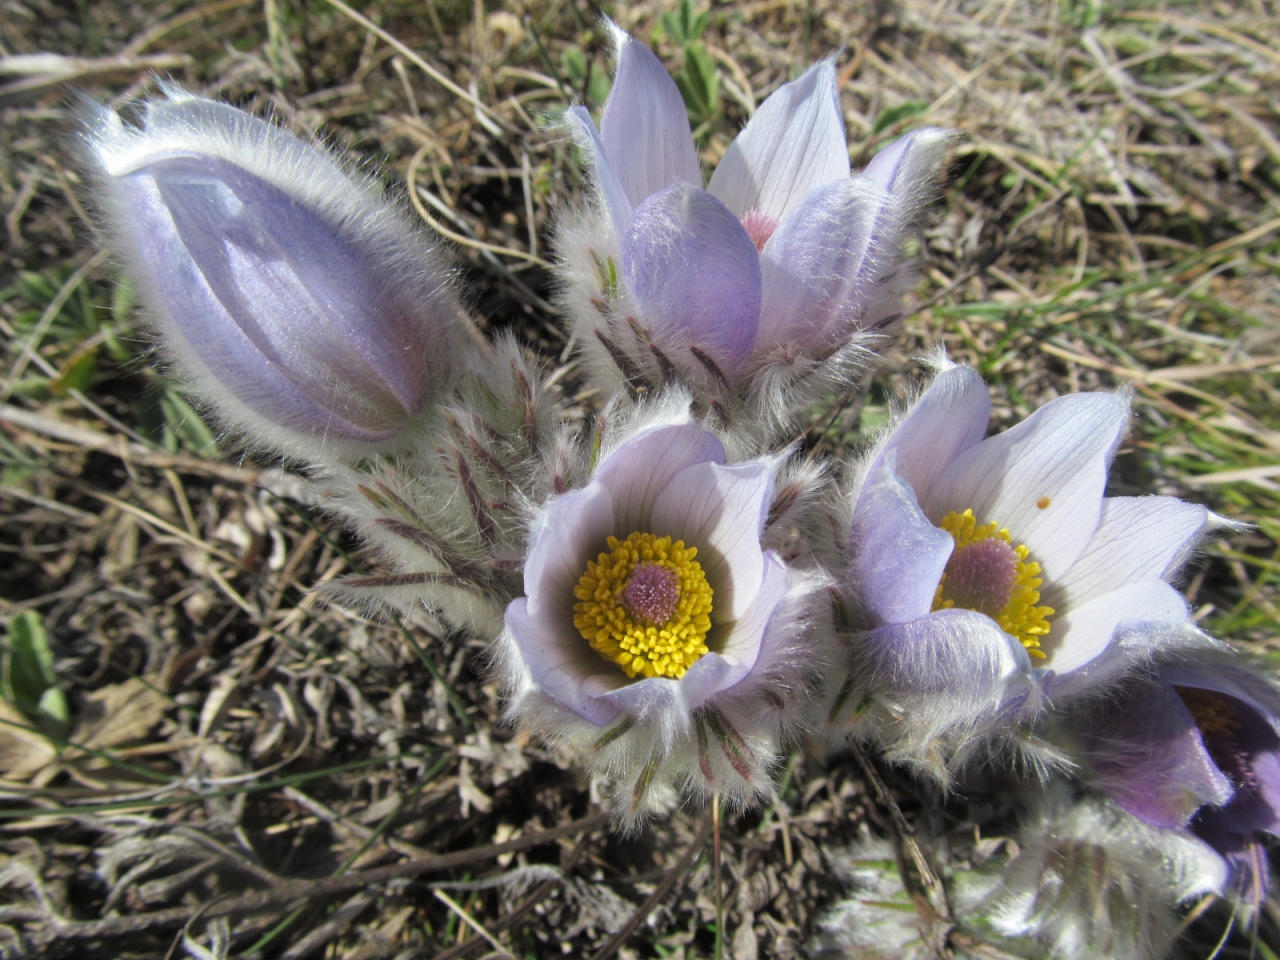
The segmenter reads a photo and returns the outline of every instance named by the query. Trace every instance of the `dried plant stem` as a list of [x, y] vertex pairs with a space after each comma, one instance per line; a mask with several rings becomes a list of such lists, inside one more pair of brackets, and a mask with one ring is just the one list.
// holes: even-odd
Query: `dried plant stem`
[[30, 949], [13, 957], [52, 957], [73, 948], [75, 942], [136, 934], [150, 929], [183, 925], [199, 911], [207, 917], [253, 912], [303, 901], [333, 896], [394, 880], [465, 865], [549, 843], [562, 836], [593, 830], [607, 822], [608, 814], [600, 812], [575, 821], [499, 844], [491, 844], [447, 854], [412, 859], [382, 867], [332, 877], [286, 881], [271, 889], [230, 898], [204, 906], [194, 905], [102, 920], [63, 924], [37, 933], [29, 940]]

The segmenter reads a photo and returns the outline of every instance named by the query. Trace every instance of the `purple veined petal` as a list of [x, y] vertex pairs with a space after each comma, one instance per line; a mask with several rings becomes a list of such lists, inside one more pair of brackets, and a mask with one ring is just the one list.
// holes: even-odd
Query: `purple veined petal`
[[580, 105], [571, 107], [565, 115], [576, 143], [590, 157], [597, 188], [608, 212], [616, 233], [621, 236], [632, 214], [634, 207], [620, 181], [606, 153], [603, 142], [586, 108]]
[[1188, 620], [1189, 614], [1185, 598], [1163, 580], [1143, 580], [1102, 595], [1050, 619], [1050, 633], [1042, 639], [1041, 648], [1048, 657], [1044, 664], [1060, 675], [1082, 668], [1102, 654], [1120, 629], [1127, 623], [1140, 621], [1179, 622]]
[[851, 169], [834, 68], [830, 60], [812, 66], [802, 77], [779, 88], [764, 102], [725, 153], [707, 188], [739, 217], [754, 209], [779, 222], [796, 203], [815, 187], [828, 181], [848, 179]]
[[724, 463], [723, 445], [714, 435], [692, 424], [657, 427], [630, 439], [606, 457], [597, 469], [595, 480], [609, 492], [615, 512], [615, 536], [623, 540], [633, 532], [656, 532], [648, 529], [657, 498], [677, 474], [699, 463]]
[[[528, 598], [520, 598], [509, 604], [506, 613], [506, 622], [537, 689], [594, 725], [605, 726], [618, 717], [620, 710], [606, 700], [587, 691], [620, 681], [622, 674], [601, 658], [574, 630], [574, 638], [567, 638], [561, 631], [549, 630], [528, 614]], [[565, 642], [576, 638], [577, 642]]]
[[765, 568], [760, 536], [773, 491], [772, 469], [765, 463], [755, 462], [731, 466], [708, 463], [694, 465], [676, 474], [655, 501], [651, 516], [653, 531], [658, 536], [670, 535], [698, 548], [697, 562], [701, 565], [715, 594], [711, 619], [716, 624], [735, 621], [744, 614], [759, 592]]
[[1088, 757], [1093, 778], [1100, 788], [1133, 815], [1157, 828], [1176, 829], [1185, 826], [1201, 804], [1221, 805], [1231, 798], [1234, 787], [1211, 760], [1193, 717], [1176, 693], [1167, 685], [1153, 682], [1126, 687], [1115, 700], [1108, 701], [1082, 723], [1081, 741]]
[[1109, 465], [1128, 418], [1128, 402], [1111, 393], [1088, 393], [1063, 396], [1047, 403], [1020, 424], [967, 450], [957, 458], [928, 495], [918, 494], [927, 515], [939, 522], [948, 511], [971, 508], [980, 522], [995, 522], [1009, 530], [1014, 542], [1027, 545], [1032, 559], [1041, 565], [1046, 584], [1065, 574], [1089, 543], [1098, 525]]
[[879, 152], [861, 174], [887, 193], [910, 201], [921, 196], [932, 195], [941, 166], [956, 135], [953, 131], [928, 126], [909, 132]]
[[132, 218], [128, 228], [139, 262], [166, 263], [166, 270], [137, 272], [149, 301], [180, 306], [164, 318], [170, 346], [182, 356], [185, 364], [207, 375], [248, 408], [288, 427], [311, 433], [314, 427], [348, 439], [377, 442], [390, 436], [394, 424], [358, 426], [315, 400], [254, 344], [204, 278], [199, 265], [185, 247], [153, 179], [133, 174], [118, 184], [122, 198], [131, 204]]
[[144, 127], [127, 129], [111, 111], [94, 110], [83, 140], [86, 160], [99, 177], [104, 209], [171, 350], [184, 365], [198, 372], [201, 391], [240, 420], [242, 410], [267, 420], [259, 428], [280, 426], [311, 436], [366, 441], [386, 440], [423, 409], [432, 389], [449, 380], [443, 364], [435, 361], [450, 338], [452, 295], [447, 291], [446, 275], [414, 228], [378, 196], [369, 181], [349, 175], [333, 158], [277, 127], [234, 108], [168, 88], [169, 99], [148, 103]]
[[574, 643], [588, 644], [573, 624], [574, 590], [586, 570], [587, 562], [608, 550], [607, 540], [618, 529], [612, 497], [603, 484], [595, 481], [584, 488], [566, 494], [549, 504], [540, 514], [538, 524], [530, 533], [530, 547], [524, 569], [524, 590], [529, 599], [527, 617], [548, 633], [566, 636]]
[[700, 188], [702, 178], [684, 101], [676, 85], [660, 60], [647, 46], [627, 36], [620, 44], [616, 76], [602, 116], [601, 140], [619, 183], [633, 207], [639, 206], [646, 198], [679, 181]]
[[1057, 609], [1077, 606], [1098, 595], [1144, 579], [1169, 579], [1185, 561], [1208, 524], [1209, 514], [1206, 508], [1169, 497], [1126, 497], [1104, 499], [1098, 528], [1085, 550], [1062, 577], [1045, 585], [1040, 602]]
[[978, 374], [969, 367], [955, 366], [939, 373], [905, 418], [894, 430], [886, 444], [882, 459], [891, 451], [896, 451], [896, 471], [912, 488], [922, 507], [934, 499], [934, 488], [938, 476], [949, 470], [954, 460], [962, 453], [978, 446], [986, 435], [990, 417], [990, 399], [986, 385]]
[[755, 350], [757, 354], [787, 341], [814, 350], [859, 329], [863, 303], [871, 293], [859, 280], [883, 197], [879, 190], [865, 181], [845, 178], [818, 186], [796, 203], [760, 253], [763, 297]]
[[912, 621], [929, 613], [942, 575], [956, 543], [949, 533], [933, 525], [923, 514], [910, 487], [894, 473], [895, 451], [890, 451], [875, 469], [861, 493], [854, 514], [852, 541], [856, 546], [852, 566], [853, 586], [858, 596], [877, 624]]
[[1032, 674], [1032, 665], [1024, 647], [986, 615], [967, 610], [951, 609], [938, 611], [911, 621], [885, 624], [868, 634], [863, 642], [865, 666], [873, 670], [875, 686], [906, 695], [945, 697], [958, 706], [968, 704], [974, 711], [998, 704], [1010, 680]]
[[761, 277], [758, 251], [738, 219], [721, 202], [704, 191], [679, 183], [654, 195], [638, 206], [622, 239], [622, 275], [641, 308], [642, 320], [656, 342], [672, 355], [686, 357], [688, 348], [694, 346], [709, 355], [726, 375], [733, 377], [750, 357], [759, 320], [761, 297]]

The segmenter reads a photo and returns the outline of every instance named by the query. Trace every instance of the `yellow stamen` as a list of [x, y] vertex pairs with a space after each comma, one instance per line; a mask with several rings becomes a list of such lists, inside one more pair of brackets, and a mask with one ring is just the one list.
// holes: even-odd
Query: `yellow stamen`
[[1192, 715], [1198, 728], [1206, 735], [1223, 735], [1235, 733], [1242, 726], [1238, 718], [1226, 708], [1221, 695], [1207, 689], [1175, 687], [1176, 691]]
[[[624, 541], [608, 537], [609, 553], [601, 553], [595, 561], [590, 561], [575, 589], [574, 624], [594, 650], [621, 666], [628, 676], [680, 678], [708, 649], [705, 640], [711, 626], [713, 592], [700, 565], [694, 560], [698, 550], [668, 536], [658, 537], [646, 532], [632, 532]], [[638, 567], [664, 569], [674, 576], [675, 592], [667, 605], [660, 596], [643, 612], [629, 610], [624, 592]], [[661, 609], [661, 616], [644, 615]], [[662, 583], [654, 588], [660, 595]]]
[[[965, 548], [994, 539], [1008, 544], [1015, 562], [1012, 581], [1008, 586], [1008, 596], [1001, 609], [987, 612], [1003, 630], [1018, 639], [1032, 657], [1043, 658], [1047, 655], [1040, 648], [1042, 638], [1047, 636], [1051, 628], [1047, 618], [1054, 614], [1054, 608], [1038, 605], [1042, 583], [1040, 564], [1028, 560], [1029, 549], [1023, 544], [1013, 545], [1009, 531], [994, 522], [979, 525], [971, 508], [961, 513], [949, 512], [938, 525], [953, 536], [955, 543], [949, 570]], [[955, 608], [956, 600], [947, 596], [948, 573], [944, 572], [936, 591], [932, 607], [934, 611]]]

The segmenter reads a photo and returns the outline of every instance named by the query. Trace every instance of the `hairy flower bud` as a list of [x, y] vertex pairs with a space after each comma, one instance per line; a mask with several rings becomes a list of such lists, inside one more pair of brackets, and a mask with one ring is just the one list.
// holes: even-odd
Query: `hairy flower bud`
[[85, 157], [97, 181], [99, 202], [117, 248], [136, 277], [169, 356], [196, 391], [226, 419], [253, 437], [292, 452], [313, 452], [315, 442], [356, 453], [387, 446], [448, 382], [456, 313], [447, 264], [407, 219], [385, 202], [371, 182], [350, 176], [332, 157], [275, 126], [232, 107], [170, 88], [166, 99], [147, 103], [142, 128], [127, 127], [115, 113], [93, 107], [83, 139]]

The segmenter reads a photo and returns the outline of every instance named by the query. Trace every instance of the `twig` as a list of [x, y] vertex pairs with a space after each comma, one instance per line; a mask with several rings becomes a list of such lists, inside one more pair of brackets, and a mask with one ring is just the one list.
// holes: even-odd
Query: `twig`
[[28, 940], [32, 950], [14, 955], [15, 959], [53, 956], [50, 950], [79, 941], [134, 935], [151, 928], [180, 926], [199, 912], [208, 917], [254, 912], [297, 902], [330, 897], [391, 881], [461, 866], [542, 845], [565, 835], [593, 830], [607, 821], [608, 813], [600, 812], [575, 821], [498, 844], [492, 844], [441, 855], [411, 859], [382, 867], [348, 873], [340, 876], [284, 881], [274, 888], [225, 899], [210, 905], [189, 905], [127, 916], [64, 924], [35, 934]]
[[606, 960], [619, 950], [634, 931], [650, 914], [684, 876], [711, 834], [713, 817], [709, 808], [697, 834], [676, 863], [653, 892], [606, 943], [592, 956], [591, 960]]

